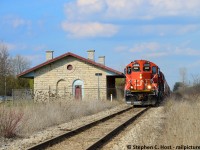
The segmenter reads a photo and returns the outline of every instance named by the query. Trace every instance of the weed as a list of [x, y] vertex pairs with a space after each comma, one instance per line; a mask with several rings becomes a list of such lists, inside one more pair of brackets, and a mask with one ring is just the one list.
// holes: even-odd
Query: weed
[[19, 131], [20, 127], [21, 119], [22, 121], [23, 117], [24, 113], [22, 111], [18, 111], [12, 108], [4, 107], [6, 106], [1, 106], [0, 109], [0, 135], [6, 138], [10, 138], [15, 137], [17, 132]]

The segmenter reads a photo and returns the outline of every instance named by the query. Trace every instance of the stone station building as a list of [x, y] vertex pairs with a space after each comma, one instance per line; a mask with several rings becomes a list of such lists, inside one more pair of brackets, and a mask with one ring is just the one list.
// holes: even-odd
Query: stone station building
[[85, 100], [94, 99], [99, 99], [103, 100], [105, 99], [109, 99], [112, 93], [113, 98], [117, 97], [116, 96], [115, 82], [115, 78], [124, 78], [123, 73], [113, 69], [105, 66], [105, 56], [100, 56], [98, 62], [95, 62], [95, 50], [88, 50], [88, 58], [85, 58], [70, 52], [64, 54], [53, 59], [53, 51], [46, 51], [46, 60], [45, 62], [30, 69], [25, 71], [18, 75], [18, 77], [23, 78], [29, 78], [34, 79], [34, 92], [35, 98], [44, 97], [44, 99], [48, 100], [52, 98], [57, 98], [59, 97], [65, 99], [74, 99], [72, 98]]

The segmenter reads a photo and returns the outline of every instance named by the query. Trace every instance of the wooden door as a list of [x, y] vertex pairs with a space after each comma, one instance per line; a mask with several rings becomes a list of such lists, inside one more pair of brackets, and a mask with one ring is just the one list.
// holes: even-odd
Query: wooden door
[[76, 85], [75, 88], [75, 99], [80, 100], [82, 99], [82, 89], [81, 85]]

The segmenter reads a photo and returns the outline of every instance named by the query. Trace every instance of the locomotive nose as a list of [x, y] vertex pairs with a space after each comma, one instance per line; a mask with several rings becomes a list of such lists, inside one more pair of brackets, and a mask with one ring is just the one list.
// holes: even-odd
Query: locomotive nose
[[134, 82], [133, 87], [132, 89], [137, 90], [150, 90], [152, 89], [151, 78], [151, 74], [144, 72], [137, 72], [139, 73], [135, 73], [135, 78], [133, 84]]
[[142, 79], [143, 74], [140, 74], [140, 79]]

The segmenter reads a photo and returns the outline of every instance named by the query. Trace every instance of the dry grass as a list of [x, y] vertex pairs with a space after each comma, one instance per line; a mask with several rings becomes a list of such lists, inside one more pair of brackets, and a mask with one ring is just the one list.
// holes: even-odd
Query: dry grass
[[18, 129], [20, 128], [18, 128], [20, 125], [21, 120], [22, 122], [23, 115], [23, 111], [19, 110], [18, 111], [10, 107], [8, 108], [4, 107], [6, 106], [1, 105], [0, 108], [0, 137], [2, 136], [8, 138], [16, 137], [15, 136], [16, 134]]
[[165, 122], [164, 129], [160, 138], [160, 143], [164, 144], [165, 145], [170, 145], [174, 146], [179, 145], [198, 145], [200, 140], [200, 118], [199, 120], [200, 114], [200, 101], [199, 97], [200, 93], [194, 89], [193, 91], [192, 87], [190, 90], [186, 89], [177, 93], [171, 98], [169, 99], [165, 105], [165, 114], [166, 118]]
[[[11, 109], [15, 111], [20, 113], [23, 112], [23, 118], [21, 118], [19, 123], [18, 123], [16, 127], [15, 132], [13, 135], [28, 136], [35, 132], [42, 130], [48, 127], [63, 123], [80, 117], [90, 115], [113, 107], [119, 104], [120, 103], [116, 101], [111, 103], [112, 102], [106, 101], [99, 101], [96, 100], [92, 101], [73, 101], [63, 102], [41, 103], [36, 103], [24, 101], [18, 102], [13, 104], [7, 103], [9, 104], [4, 104], [4, 106], [0, 108], [2, 111], [2, 108], [7, 109]], [[6, 119], [0, 118], [0, 119], [1, 121]], [[1, 133], [0, 135], [3, 136]], [[6, 116], [9, 117], [9, 115]], [[1, 118], [1, 113], [0, 116]]]
[[162, 134], [161, 139], [162, 144], [175, 145], [198, 145], [200, 140], [200, 118], [199, 120], [200, 112], [200, 102], [198, 101], [190, 100], [192, 101], [186, 100], [184, 100], [178, 101], [173, 98], [172, 98], [166, 103], [165, 108], [166, 118], [164, 126], [164, 129]]
[[200, 140], [200, 93], [198, 89], [200, 88], [194, 87], [195, 89], [191, 88], [184, 89], [173, 94], [173, 96], [165, 100], [165, 103], [157, 108], [152, 108], [148, 114], [144, 116], [142, 120], [134, 126], [132, 134], [130, 138], [134, 139], [128, 144], [135, 145], [144, 146], [142, 145], [151, 146], [157, 145], [160, 149], [163, 149], [159, 147], [162, 145], [174, 147], [182, 145], [188, 146], [199, 146]]

